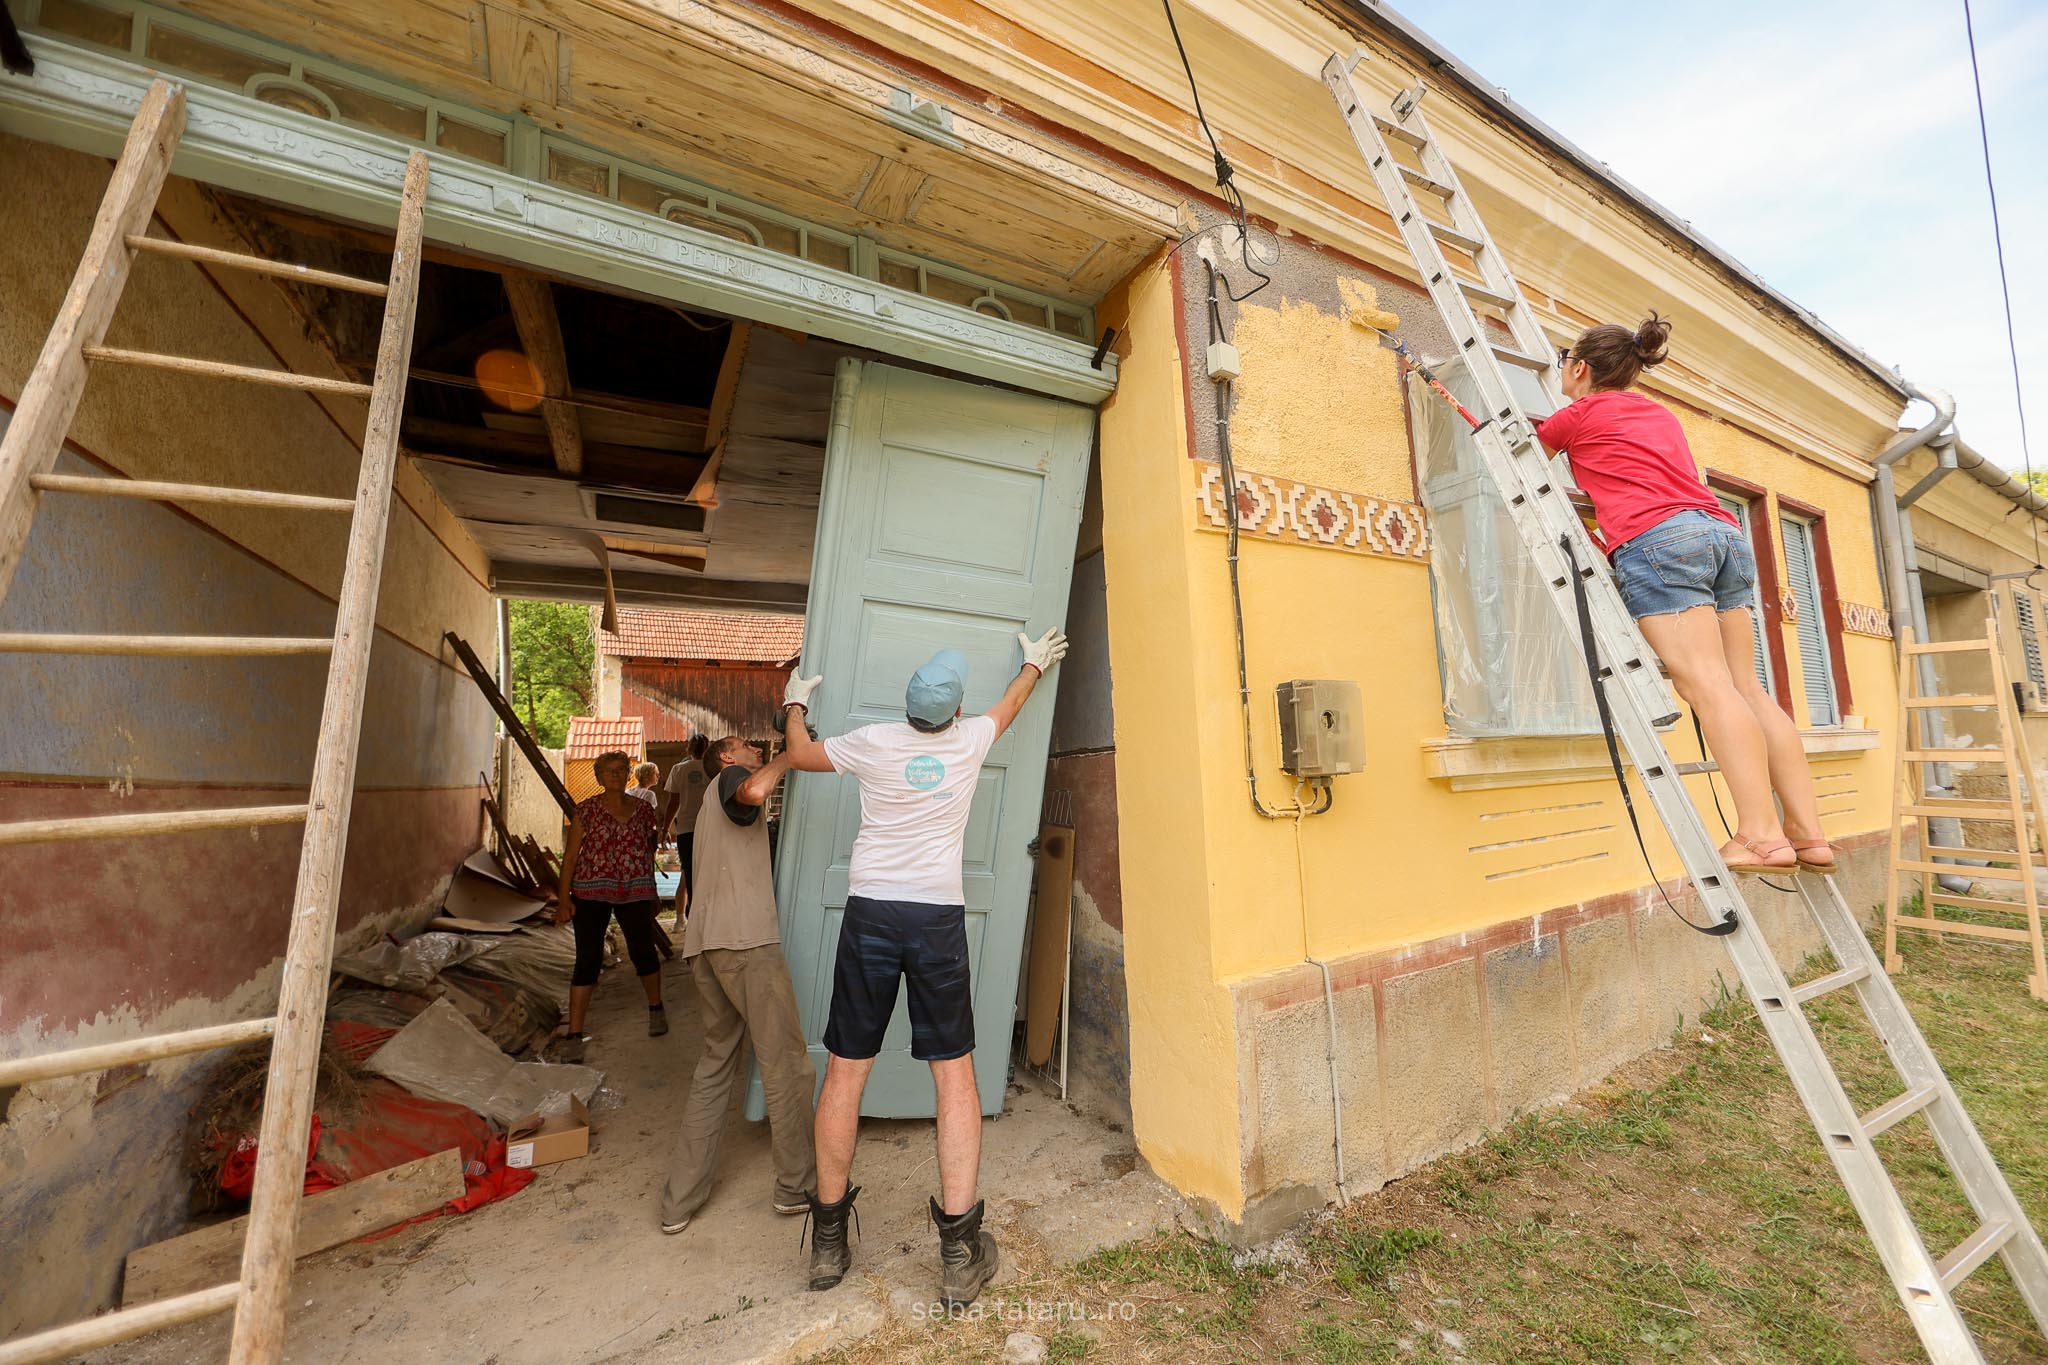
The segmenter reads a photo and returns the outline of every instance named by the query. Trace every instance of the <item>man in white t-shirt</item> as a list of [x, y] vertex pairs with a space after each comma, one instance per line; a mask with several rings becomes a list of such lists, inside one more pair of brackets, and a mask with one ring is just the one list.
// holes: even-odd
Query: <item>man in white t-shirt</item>
[[861, 820], [851, 859], [848, 899], [841, 924], [825, 1043], [829, 1064], [814, 1116], [818, 1187], [812, 1198], [811, 1289], [837, 1285], [851, 1264], [845, 1229], [858, 1188], [849, 1186], [862, 1092], [895, 1007], [899, 979], [907, 979], [912, 1056], [930, 1064], [937, 1092], [937, 1141], [941, 1196], [930, 1201], [941, 1249], [940, 1297], [952, 1307], [971, 1303], [995, 1272], [999, 1260], [994, 1237], [981, 1229], [984, 1205], [976, 1198], [981, 1116], [972, 1058], [975, 1040], [962, 876], [962, 848], [980, 769], [992, 746], [1013, 722], [1039, 679], [1066, 653], [1067, 641], [1055, 628], [1036, 641], [1020, 634], [1024, 664], [996, 704], [981, 717], [961, 717], [967, 667], [958, 650], [943, 650], [914, 673], [906, 691], [906, 721], [871, 725], [819, 742], [811, 737], [805, 720], [811, 695], [823, 678], [792, 675], [785, 697], [786, 758], [798, 772], [847, 772], [860, 783]]

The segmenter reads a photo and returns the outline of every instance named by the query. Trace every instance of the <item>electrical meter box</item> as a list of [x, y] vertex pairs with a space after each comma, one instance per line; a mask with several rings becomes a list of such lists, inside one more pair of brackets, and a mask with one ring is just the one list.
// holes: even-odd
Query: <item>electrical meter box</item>
[[1278, 684], [1277, 695], [1282, 770], [1299, 777], [1324, 777], [1360, 772], [1365, 763], [1362, 727], [1362, 693], [1358, 683], [1346, 680], [1294, 680]]

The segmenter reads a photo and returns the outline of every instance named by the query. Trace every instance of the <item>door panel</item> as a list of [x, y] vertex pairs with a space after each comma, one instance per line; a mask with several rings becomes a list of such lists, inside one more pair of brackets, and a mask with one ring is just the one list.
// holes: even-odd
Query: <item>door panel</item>
[[[1074, 405], [849, 359], [838, 372], [806, 628], [804, 670], [824, 673], [812, 718], [822, 736], [901, 717], [910, 673], [943, 646], [960, 649], [970, 663], [964, 710], [971, 716], [992, 706], [1022, 663], [1015, 637], [1063, 623], [1094, 423], [1094, 412]], [[1037, 835], [1054, 695], [1046, 684], [991, 751], [977, 786], [964, 847], [964, 888], [977, 1030], [976, 1074], [985, 1113], [1002, 1108], [1031, 867], [1026, 845]], [[832, 972], [859, 812], [858, 784], [846, 776], [801, 774], [792, 776], [776, 871], [784, 945], [814, 1060], [822, 1075]], [[929, 1068], [908, 1056], [907, 992], [902, 994], [866, 1091], [864, 1114], [914, 1118], [935, 1112]], [[749, 1094], [749, 1114], [761, 1112], [757, 1088]]]

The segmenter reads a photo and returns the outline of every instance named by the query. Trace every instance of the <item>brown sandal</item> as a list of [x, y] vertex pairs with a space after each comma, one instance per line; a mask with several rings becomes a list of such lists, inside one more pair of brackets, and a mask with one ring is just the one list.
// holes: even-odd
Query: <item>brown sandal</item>
[[1741, 836], [1734, 836], [1732, 841], [1749, 850], [1758, 860], [1752, 862], [1724, 862], [1730, 872], [1742, 875], [1763, 875], [1797, 870], [1799, 865], [1795, 855], [1795, 861], [1786, 863], [1772, 863], [1764, 860], [1782, 850], [1789, 850], [1793, 847], [1788, 840], [1766, 847]]
[[[1824, 874], [1832, 874], [1837, 870], [1838, 864], [1829, 840], [1823, 838], [1814, 840], [1792, 841], [1790, 845], [1798, 856], [1798, 864], [1801, 869]], [[1826, 854], [1825, 860], [1807, 857], [1806, 850], [1819, 849]]]

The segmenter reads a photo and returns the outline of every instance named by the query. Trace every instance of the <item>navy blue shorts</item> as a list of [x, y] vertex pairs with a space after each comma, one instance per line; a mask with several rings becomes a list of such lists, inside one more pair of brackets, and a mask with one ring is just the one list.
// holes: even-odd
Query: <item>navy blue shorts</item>
[[822, 1042], [830, 1054], [856, 1060], [878, 1056], [895, 1007], [899, 978], [907, 978], [912, 1057], [922, 1061], [943, 1061], [968, 1055], [975, 1045], [969, 957], [962, 906], [874, 900], [851, 895], [842, 918], [828, 1021]]

